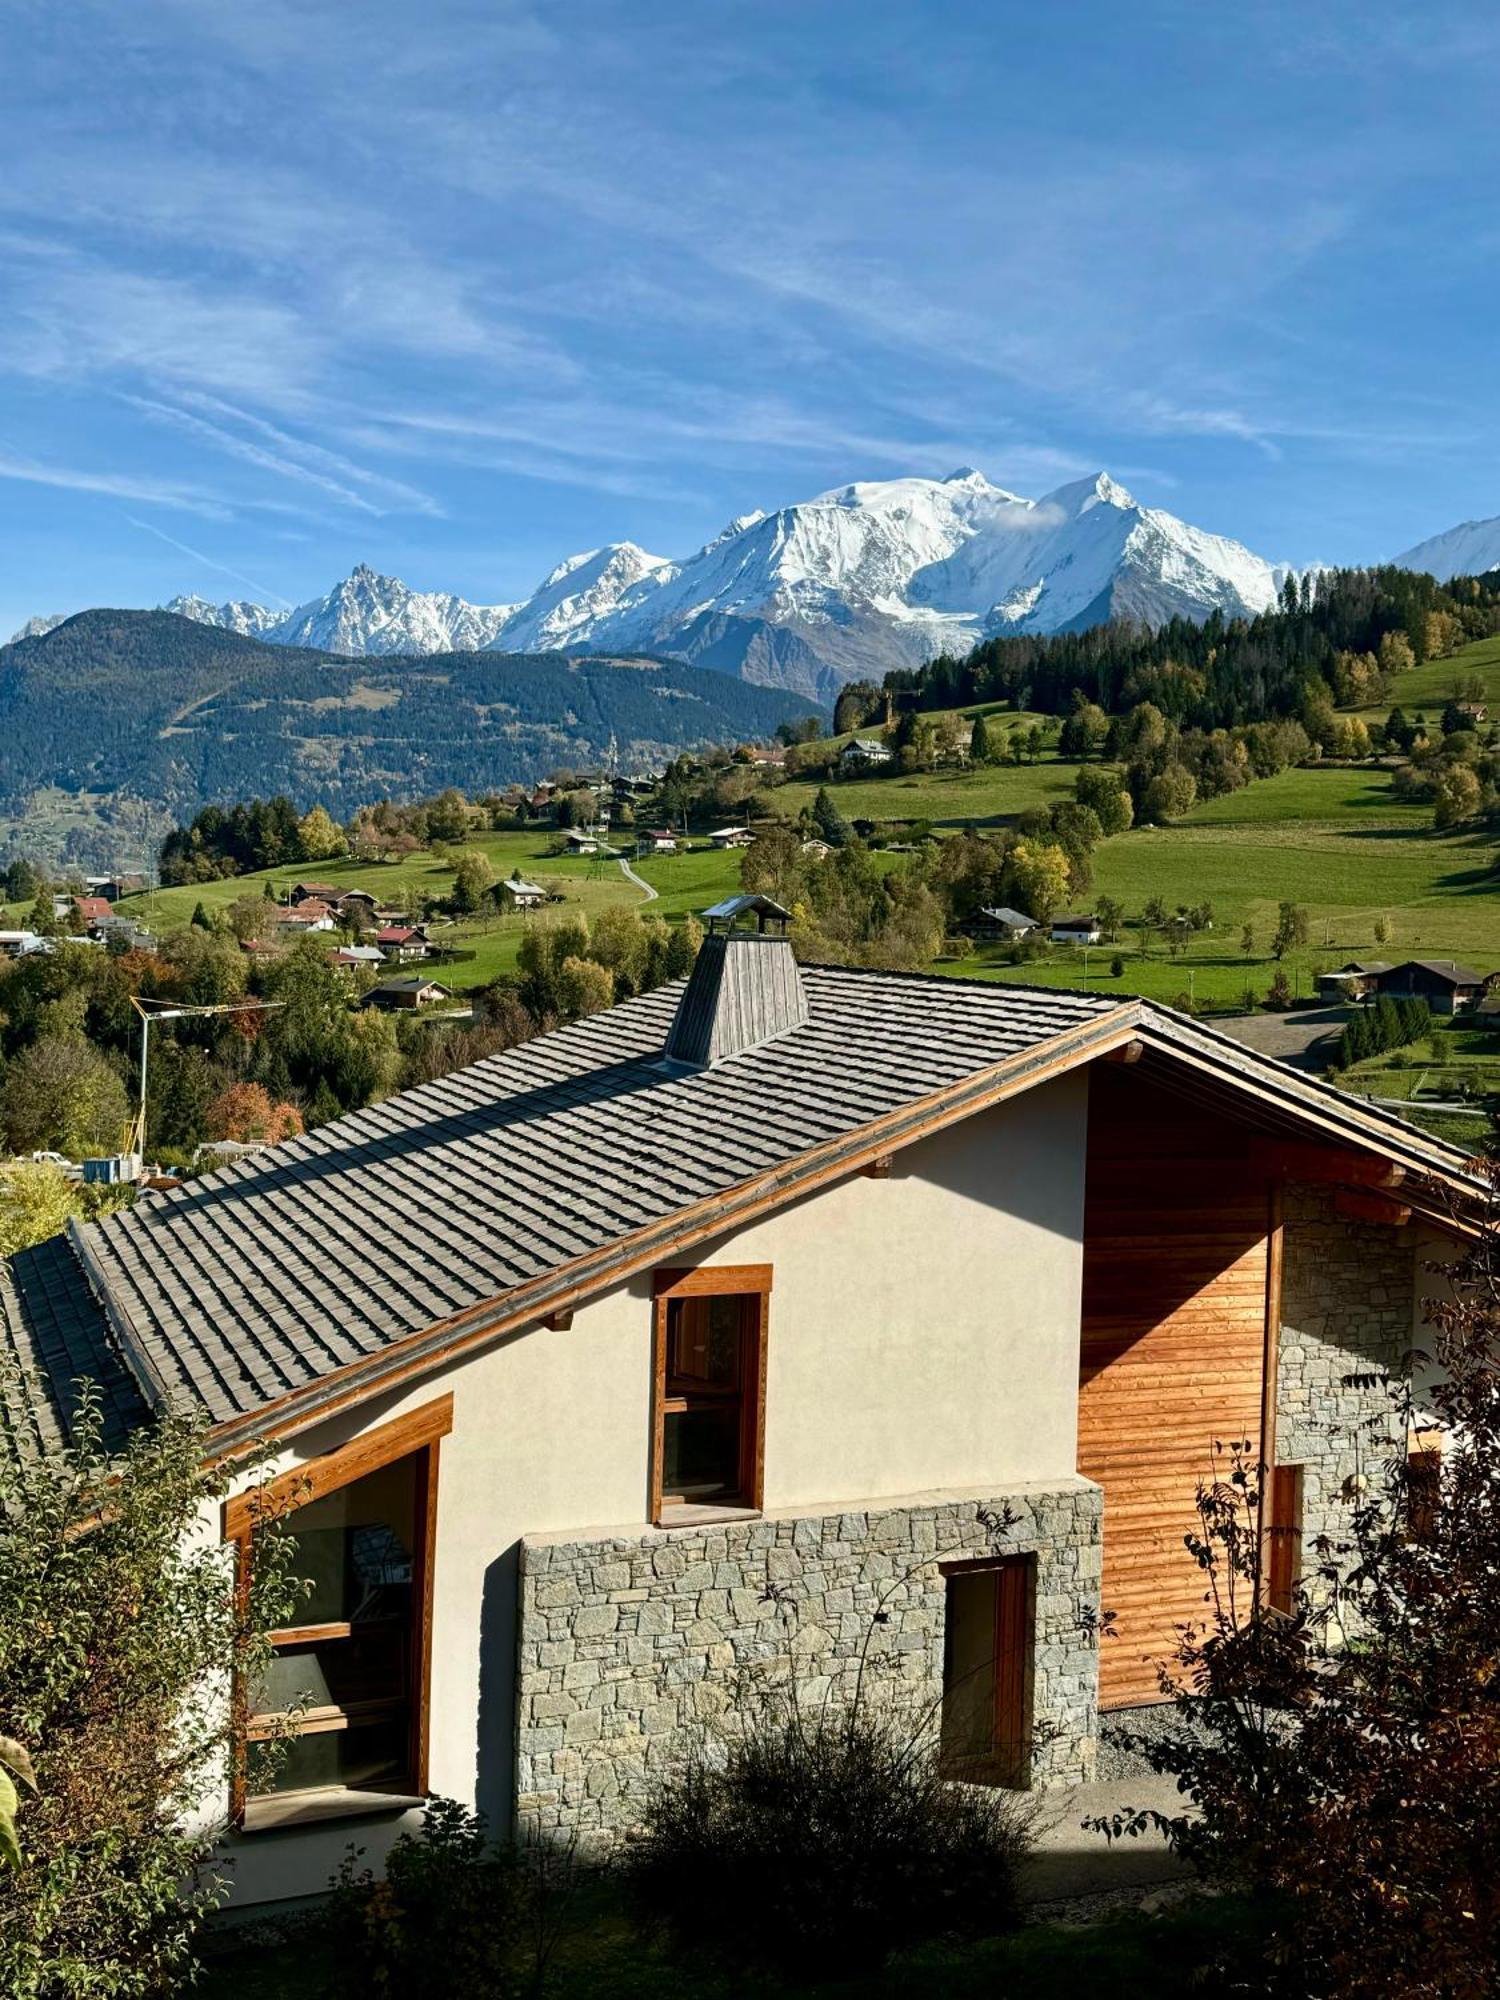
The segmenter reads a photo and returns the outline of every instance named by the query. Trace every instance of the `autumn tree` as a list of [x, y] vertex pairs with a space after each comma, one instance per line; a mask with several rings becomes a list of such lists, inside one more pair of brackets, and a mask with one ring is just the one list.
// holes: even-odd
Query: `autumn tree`
[[317, 804], [304, 814], [298, 825], [298, 836], [303, 859], [313, 861], [333, 858], [346, 852], [347, 844], [346, 835], [323, 806]]
[[253, 1082], [241, 1082], [231, 1086], [207, 1106], [204, 1125], [212, 1139], [244, 1143], [276, 1144], [303, 1132], [303, 1119], [296, 1106], [286, 1102], [275, 1103], [263, 1085]]
[[1130, 793], [1119, 770], [1110, 766], [1089, 766], [1079, 771], [1075, 784], [1075, 797], [1080, 804], [1089, 808], [1097, 815], [1103, 836], [1112, 836], [1128, 830], [1133, 821], [1133, 806]]
[[1440, 830], [1457, 825], [1471, 818], [1478, 812], [1483, 796], [1479, 778], [1473, 769], [1461, 762], [1446, 763], [1433, 781], [1433, 826]]
[[1061, 847], [1051, 843], [1022, 841], [1011, 851], [1007, 865], [1008, 892], [1020, 908], [1041, 923], [1046, 923], [1064, 902], [1070, 886], [1070, 873], [1067, 855]]
[[1272, 957], [1280, 961], [1290, 953], [1306, 946], [1310, 935], [1310, 925], [1307, 909], [1290, 901], [1281, 901], [1278, 906], [1277, 922], [1271, 940]]

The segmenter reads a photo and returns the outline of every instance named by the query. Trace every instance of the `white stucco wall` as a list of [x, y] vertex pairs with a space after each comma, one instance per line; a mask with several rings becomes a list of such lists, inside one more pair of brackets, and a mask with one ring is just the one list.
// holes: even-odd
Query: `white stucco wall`
[[[769, 1325], [765, 1469], [768, 1510], [1072, 1477], [1075, 1467], [1087, 1075], [1054, 1081], [898, 1155], [889, 1179], [853, 1177], [674, 1262], [697, 1264], [771, 1263], [774, 1273]], [[651, 1276], [647, 1271], [578, 1310], [568, 1330], [534, 1329], [298, 1438], [280, 1466], [318, 1454], [451, 1390], [454, 1428], [441, 1445], [431, 1693], [430, 1780], [433, 1790], [479, 1805], [498, 1828], [509, 1824], [513, 1729], [517, 1543], [524, 1534], [638, 1526], [646, 1519], [650, 1442]], [[262, 1901], [321, 1890], [352, 1838], [376, 1861], [398, 1826], [389, 1819], [243, 1837], [234, 1843], [234, 1902]]]

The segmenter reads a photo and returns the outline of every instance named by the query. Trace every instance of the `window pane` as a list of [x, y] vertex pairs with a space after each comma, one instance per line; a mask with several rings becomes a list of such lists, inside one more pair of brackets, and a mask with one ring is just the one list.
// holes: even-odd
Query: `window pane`
[[313, 1589], [294, 1615], [302, 1625], [408, 1617], [415, 1532], [416, 1462], [409, 1457], [296, 1510], [287, 1523], [296, 1540], [296, 1573], [311, 1580]]
[[294, 1708], [309, 1710], [333, 1707], [348, 1710], [366, 1701], [403, 1699], [407, 1691], [408, 1628], [403, 1620], [358, 1627], [350, 1638], [278, 1648], [252, 1703], [256, 1714], [282, 1714]]
[[737, 1399], [665, 1414], [663, 1445], [663, 1494], [696, 1501], [739, 1496], [741, 1485], [739, 1463], [740, 1431], [740, 1403]]
[[319, 1787], [348, 1787], [365, 1790], [403, 1791], [411, 1781], [405, 1768], [408, 1728], [405, 1713], [343, 1729], [304, 1734], [275, 1746], [249, 1745], [247, 1780], [251, 1795], [277, 1794]]
[[758, 1306], [758, 1301], [738, 1294], [672, 1300], [669, 1305], [667, 1372], [670, 1384], [684, 1391], [703, 1389], [731, 1392], [738, 1388], [741, 1378], [743, 1333], [747, 1306]]

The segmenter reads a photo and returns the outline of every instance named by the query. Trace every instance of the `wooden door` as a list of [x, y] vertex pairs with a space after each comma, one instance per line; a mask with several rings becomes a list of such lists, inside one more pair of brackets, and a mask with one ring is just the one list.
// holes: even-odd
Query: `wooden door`
[[1196, 1488], [1214, 1472], [1214, 1441], [1246, 1440], [1252, 1457], [1259, 1456], [1273, 1260], [1269, 1253], [1271, 1194], [1266, 1175], [1251, 1165], [1248, 1136], [1215, 1109], [1195, 1106], [1126, 1071], [1095, 1064], [1091, 1073], [1080, 1371], [1078, 1467], [1105, 1489], [1101, 1608], [1115, 1614], [1114, 1631], [1100, 1642], [1100, 1706], [1126, 1706], [1160, 1699], [1156, 1665], [1175, 1652], [1175, 1627], [1203, 1616], [1204, 1580], [1183, 1542], [1196, 1526]]
[[1035, 1585], [1035, 1558], [1023, 1555], [994, 1562], [955, 1565], [947, 1574], [941, 1750], [945, 1773], [962, 1781], [1022, 1790], [1029, 1785], [1031, 1676]]

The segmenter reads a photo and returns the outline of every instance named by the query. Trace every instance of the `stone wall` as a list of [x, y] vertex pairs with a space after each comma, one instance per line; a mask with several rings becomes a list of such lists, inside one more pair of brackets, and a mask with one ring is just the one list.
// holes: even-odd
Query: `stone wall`
[[1411, 1231], [1359, 1223], [1337, 1215], [1330, 1191], [1288, 1186], [1285, 1199], [1276, 1461], [1303, 1467], [1303, 1542], [1321, 1533], [1341, 1534], [1347, 1524], [1346, 1486], [1371, 1472], [1379, 1459], [1405, 1449], [1405, 1418], [1383, 1379], [1399, 1374], [1413, 1342], [1414, 1254]]
[[945, 1589], [940, 1562], [996, 1554], [1036, 1552], [1032, 1784], [1077, 1782], [1093, 1773], [1097, 1670], [1093, 1625], [1098, 1609], [1102, 1495], [1077, 1478], [981, 1496], [926, 1495], [869, 1509], [790, 1514], [588, 1539], [530, 1537], [521, 1549], [516, 1800], [519, 1826], [553, 1840], [576, 1832], [588, 1847], [606, 1846], [637, 1820], [648, 1781], [706, 1730], [732, 1730], [748, 1689], [795, 1687], [803, 1702], [848, 1700], [868, 1638], [867, 1684], [915, 1718], [935, 1716], [942, 1685]]

